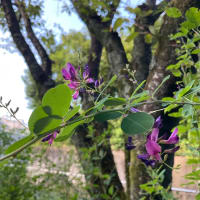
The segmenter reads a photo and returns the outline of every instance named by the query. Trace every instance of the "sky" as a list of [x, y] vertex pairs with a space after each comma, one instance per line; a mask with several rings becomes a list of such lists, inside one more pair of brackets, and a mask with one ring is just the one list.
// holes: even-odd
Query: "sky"
[[[32, 110], [27, 108], [28, 104], [28, 101], [25, 96], [25, 86], [22, 77], [27, 66], [22, 56], [17, 52], [9, 52], [4, 49], [0, 48], [0, 64], [1, 68], [0, 73], [0, 94], [3, 98], [3, 104], [11, 100], [10, 106], [14, 111], [16, 107], [19, 107], [19, 110], [16, 115], [18, 119], [22, 120], [26, 125], [31, 114]], [[56, 0], [45, 0], [45, 15], [44, 17], [47, 22], [46, 26], [52, 29], [54, 28], [54, 23], [57, 23], [61, 25], [65, 32], [67, 32], [71, 29], [77, 30], [81, 30], [84, 26], [84, 25], [78, 17], [77, 15], [73, 14], [69, 15], [66, 13], [61, 13], [61, 4]], [[0, 117], [5, 117], [11, 119], [8, 114], [6, 110], [0, 107]], [[4, 38], [5, 34], [0, 32], [0, 38]], [[6, 34], [7, 37], [10, 34]]]
[[[32, 110], [27, 108], [28, 102], [25, 96], [25, 87], [21, 77], [24, 75], [24, 71], [27, 67], [22, 56], [17, 52], [9, 52], [4, 49], [0, 48], [0, 63], [1, 67], [0, 76], [0, 94], [3, 98], [3, 102], [5, 103], [11, 100], [10, 109], [11, 107], [14, 111], [16, 107], [19, 107], [19, 111], [16, 115], [18, 119], [22, 120], [26, 125], [31, 114]], [[55, 23], [59, 24], [65, 32], [69, 32], [70, 29], [77, 30], [81, 30], [84, 26], [84, 25], [77, 15], [73, 13], [69, 15], [65, 12], [61, 12], [62, 8], [62, 4], [57, 0], [45, 0], [44, 17], [46, 21], [46, 27], [53, 29], [55, 29]], [[1, 108], [0, 109], [0, 117], [5, 116], [9, 118], [8, 112]], [[6, 35], [0, 32], [0, 38], [2, 38]], [[136, 2], [142, 3], [144, 0], [137, 0]]]

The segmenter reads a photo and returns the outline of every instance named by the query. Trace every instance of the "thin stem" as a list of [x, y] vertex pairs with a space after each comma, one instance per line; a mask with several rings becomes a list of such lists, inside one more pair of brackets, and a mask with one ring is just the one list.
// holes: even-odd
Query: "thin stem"
[[7, 106], [2, 103], [4, 102], [1, 102], [1, 106], [7, 110], [11, 117], [12, 117], [26, 129], [28, 130], [28, 126], [27, 128], [15, 115], [15, 114], [12, 113]]
[[[65, 127], [65, 126], [70, 125], [75, 123], [89, 118], [93, 117], [98, 113], [94, 113], [83, 117], [80, 117], [71, 121], [67, 121], [67, 122], [57, 127], [46, 132], [41, 134], [32, 140], [30, 141], [26, 144], [15, 151], [1, 158], [0, 157], [0, 161], [2, 161], [6, 159], [16, 155], [20, 152], [22, 151], [29, 146], [36, 142], [42, 138], [55, 131]], [[200, 103], [188, 102], [174, 102], [158, 100], [154, 100], [156, 101], [143, 102], [135, 104], [136, 105], [152, 104], [155, 103], [163, 103], [178, 104], [182, 105], [185, 104], [196, 105], [200, 105]], [[100, 113], [104, 113], [108, 112], [119, 111], [121, 112], [129, 110], [133, 105], [134, 104], [132, 104], [123, 108], [115, 109], [104, 110], [97, 112]], [[169, 167], [166, 163], [162, 163]], [[150, 112], [152, 113], [153, 112], [157, 112], [155, 111]], [[9, 111], [7, 108], [6, 109]], [[160, 110], [156, 110], [158, 111]]]

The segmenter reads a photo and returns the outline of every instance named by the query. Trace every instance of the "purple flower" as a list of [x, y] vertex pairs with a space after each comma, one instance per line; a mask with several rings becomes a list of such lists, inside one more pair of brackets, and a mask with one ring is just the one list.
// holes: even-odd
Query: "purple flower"
[[96, 80], [95, 83], [95, 88], [98, 88], [103, 82], [103, 78], [100, 78], [100, 80]]
[[153, 128], [152, 132], [151, 134], [147, 136], [147, 141], [145, 146], [148, 154], [154, 159], [160, 161], [161, 159], [160, 152], [161, 154], [161, 147], [157, 142], [158, 138], [159, 130], [158, 128]]
[[155, 160], [151, 160], [149, 155], [147, 154], [141, 154], [136, 157], [141, 160], [141, 161], [145, 163], [146, 166], [151, 166], [152, 168], [155, 164], [156, 163]]
[[177, 134], [178, 132], [178, 128], [175, 128], [171, 135], [168, 139], [169, 140], [160, 140], [160, 143], [165, 144], [177, 144], [179, 142], [179, 138]]
[[78, 97], [79, 95], [79, 90], [76, 90], [74, 94], [72, 96], [75, 101]]
[[133, 107], [129, 110], [132, 112], [141, 112], [139, 110]]
[[131, 136], [128, 137], [128, 141], [129, 142], [125, 143], [125, 146], [126, 150], [131, 150], [135, 148], [137, 146], [133, 145], [132, 138]]
[[162, 120], [160, 115], [155, 121], [154, 126], [152, 127], [156, 128], [160, 128], [158, 129], [162, 128]]
[[42, 142], [44, 142], [48, 141], [48, 144], [51, 145], [59, 132], [60, 131], [54, 131], [54, 132], [50, 134], [44, 138], [43, 137]]
[[175, 148], [165, 150], [164, 153], [174, 153], [180, 149], [180, 146], [178, 146], [174, 147]]
[[77, 72], [75, 68], [71, 63], [67, 63], [67, 65], [66, 67], [62, 69], [62, 74], [65, 80], [67, 80], [71, 82], [67, 85], [73, 90], [75, 90], [75, 93], [73, 95], [73, 99], [77, 99], [79, 95], [79, 91], [81, 88], [81, 84], [82, 80], [84, 82], [87, 84], [88, 83], [93, 83], [94, 81], [93, 79], [89, 77], [89, 69], [87, 65], [85, 68], [82, 77], [84, 78], [81, 80], [80, 76], [78, 76], [78, 73], [80, 69], [79, 68]]
[[65, 80], [76, 81], [77, 79], [77, 72], [73, 65], [71, 63], [67, 63], [67, 64], [66, 68], [63, 68], [62, 71], [63, 76]]
[[94, 81], [94, 79], [93, 78], [89, 78], [89, 69], [88, 65], [87, 65], [84, 70], [83, 75], [83, 79], [84, 79], [86, 83], [93, 83]]

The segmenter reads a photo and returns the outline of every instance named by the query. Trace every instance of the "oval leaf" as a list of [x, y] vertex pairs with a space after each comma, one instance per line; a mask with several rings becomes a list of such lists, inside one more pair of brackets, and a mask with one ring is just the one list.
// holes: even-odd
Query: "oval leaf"
[[80, 108], [80, 106], [77, 106], [75, 107], [71, 110], [68, 112], [67, 113], [64, 118], [64, 121], [68, 121], [70, 119], [76, 114], [77, 114]]
[[20, 140], [19, 140], [11, 145], [6, 149], [4, 153], [7, 154], [11, 153], [23, 146], [27, 143], [31, 141], [32, 139], [33, 141], [34, 135], [30, 135], [28, 136], [27, 136], [23, 138]]
[[105, 102], [104, 104], [107, 106], [115, 106], [122, 105], [126, 104], [126, 99], [122, 98], [108, 98]]
[[144, 112], [136, 112], [138, 113], [134, 113], [130, 114], [122, 120], [121, 127], [121, 128], [125, 133], [129, 135], [142, 134], [147, 132], [153, 127], [154, 123], [154, 118], [150, 115]]
[[166, 10], [166, 14], [170, 17], [174, 18], [178, 18], [182, 16], [182, 13], [181, 12], [178, 8], [174, 7], [170, 7], [172, 8], [167, 8]]
[[56, 138], [55, 141], [57, 142], [61, 142], [68, 139], [74, 132], [74, 129], [81, 124], [85, 123], [84, 122], [84, 120], [77, 122], [67, 126], [63, 128]]
[[61, 84], [53, 88], [48, 90], [45, 94], [42, 100], [42, 106], [48, 106], [51, 108], [51, 112], [47, 114], [52, 115], [57, 115], [62, 117], [68, 112], [72, 98], [71, 90], [69, 88], [66, 84]]
[[29, 129], [32, 132], [30, 133], [41, 134], [47, 132], [57, 127], [62, 123], [62, 119], [60, 116], [54, 115], [49, 115], [49, 112], [51, 112], [51, 108], [49, 107], [38, 106], [32, 113], [29, 119], [28, 123]]
[[103, 122], [108, 120], [112, 120], [118, 118], [122, 115], [122, 113], [115, 111], [107, 111], [105, 112], [99, 113], [96, 115], [95, 115], [94, 119], [100, 122]]

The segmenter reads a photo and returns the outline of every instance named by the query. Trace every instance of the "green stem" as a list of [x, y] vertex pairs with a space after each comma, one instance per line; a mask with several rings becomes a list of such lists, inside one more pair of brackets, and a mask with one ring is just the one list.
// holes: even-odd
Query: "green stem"
[[[49, 130], [49, 131], [39, 135], [40, 136], [35, 137], [34, 139], [30, 141], [26, 144], [15, 151], [1, 158], [0, 157], [0, 161], [2, 161], [6, 159], [16, 155], [20, 152], [24, 150], [24, 149], [28, 147], [42, 138], [55, 131], [65, 127], [65, 126], [73, 124], [82, 120], [84, 120], [95, 116], [96, 114], [101, 113], [111, 112], [115, 111], [119, 111], [121, 112], [129, 110], [131, 107], [141, 105], [147, 104], [162, 103], [178, 104], [182, 105], [186, 104], [195, 105], [200, 105], [200, 103], [188, 102], [173, 102], [169, 101], [155, 100], [156, 101], [140, 102], [142, 103], [132, 104], [127, 106], [123, 108], [113, 109], [99, 111], [98, 113], [94, 113], [83, 117], [80, 117], [71, 121], [69, 121], [53, 129]], [[166, 163], [163, 164], [167, 165]], [[169, 165], [168, 167], [170, 167]]]

